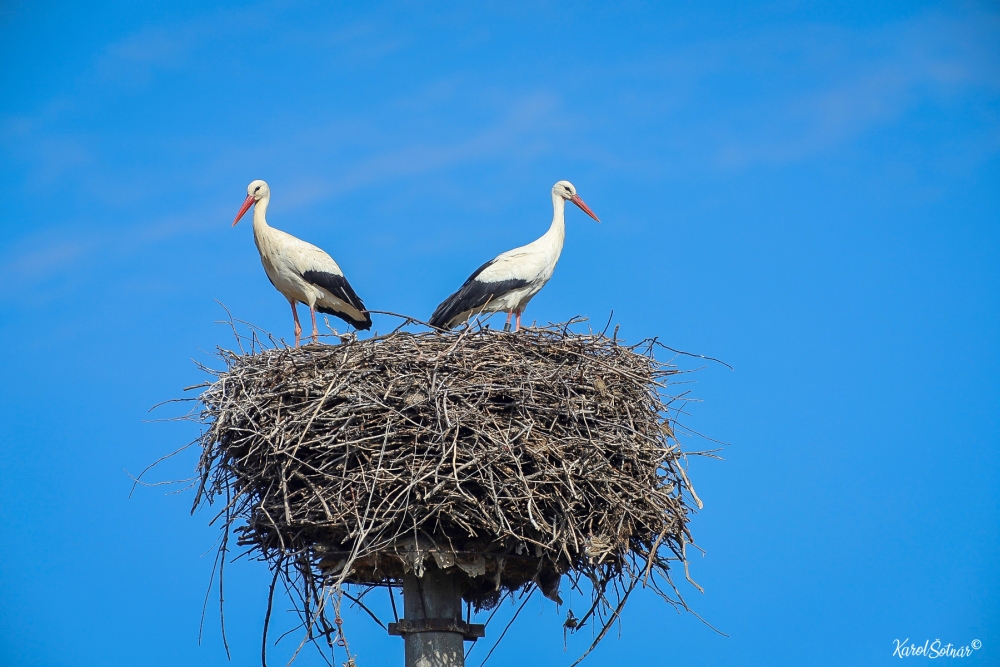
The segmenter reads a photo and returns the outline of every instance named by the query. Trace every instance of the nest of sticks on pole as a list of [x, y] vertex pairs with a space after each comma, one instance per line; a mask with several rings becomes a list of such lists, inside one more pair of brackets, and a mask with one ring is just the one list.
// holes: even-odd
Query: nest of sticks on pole
[[196, 508], [205, 502], [225, 505], [217, 517], [238, 542], [268, 564], [294, 596], [309, 638], [345, 646], [338, 596], [400, 585], [405, 572], [436, 566], [461, 577], [465, 600], [477, 611], [494, 609], [503, 597], [536, 589], [557, 602], [570, 586], [588, 599], [590, 609], [566, 622], [569, 631], [595, 623], [605, 634], [638, 584], [655, 590], [671, 605], [687, 608], [671, 577], [678, 563], [686, 576], [689, 515], [701, 504], [687, 476], [674, 420], [686, 398], [671, 395], [677, 368], [656, 358], [655, 340], [627, 346], [613, 334], [572, 331], [577, 321], [508, 333], [472, 327], [456, 332], [398, 330], [363, 340], [345, 335], [339, 345], [312, 344], [298, 349], [258, 344], [248, 352], [218, 351], [226, 366], [201, 394], [197, 418], [203, 425]]

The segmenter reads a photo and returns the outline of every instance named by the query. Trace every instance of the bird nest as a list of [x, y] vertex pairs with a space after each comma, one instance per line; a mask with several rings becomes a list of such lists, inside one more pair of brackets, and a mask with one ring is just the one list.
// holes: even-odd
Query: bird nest
[[363, 593], [375, 586], [399, 586], [405, 573], [436, 566], [461, 577], [465, 600], [477, 611], [494, 608], [504, 596], [536, 589], [558, 602], [561, 579], [592, 597], [590, 609], [578, 619], [569, 614], [568, 630], [603, 620], [605, 633], [638, 583], [651, 587], [673, 605], [685, 605], [671, 579], [671, 564], [682, 563], [686, 576], [690, 514], [701, 505], [685, 471], [673, 420], [685, 398], [669, 396], [677, 368], [655, 359], [656, 341], [631, 346], [603, 333], [574, 333], [567, 324], [504, 333], [485, 329], [450, 332], [400, 330], [363, 340], [345, 336], [339, 345], [311, 345], [298, 349], [276, 347], [244, 353], [219, 350], [225, 366], [201, 394], [200, 485], [194, 507], [223, 499], [226, 532], [267, 562], [297, 595], [310, 636], [344, 641], [339, 615], [330, 623], [328, 594], [355, 583]]

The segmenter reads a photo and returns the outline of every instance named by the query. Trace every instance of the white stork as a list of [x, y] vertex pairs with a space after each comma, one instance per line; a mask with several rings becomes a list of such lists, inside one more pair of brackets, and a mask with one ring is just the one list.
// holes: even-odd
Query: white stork
[[450, 329], [483, 312], [508, 312], [504, 330], [509, 332], [511, 316], [516, 314], [515, 331], [520, 328], [521, 314], [532, 297], [539, 292], [551, 277], [563, 247], [565, 235], [564, 213], [566, 200], [571, 201], [596, 221], [601, 222], [576, 193], [576, 188], [569, 182], [564, 180], [556, 183], [552, 189], [553, 219], [548, 231], [532, 243], [503, 253], [476, 270], [459, 289], [436, 308], [429, 321], [432, 326], [443, 329]]
[[346, 279], [338, 264], [324, 251], [287, 233], [269, 226], [265, 217], [270, 197], [269, 187], [264, 180], [255, 180], [247, 187], [247, 196], [234, 221], [234, 227], [254, 203], [253, 224], [254, 239], [266, 274], [273, 286], [289, 300], [295, 324], [295, 347], [299, 346], [302, 329], [298, 317], [296, 303], [301, 302], [309, 307], [312, 321], [312, 340], [317, 342], [316, 310], [338, 317], [360, 330], [370, 329], [372, 321], [363, 303]]

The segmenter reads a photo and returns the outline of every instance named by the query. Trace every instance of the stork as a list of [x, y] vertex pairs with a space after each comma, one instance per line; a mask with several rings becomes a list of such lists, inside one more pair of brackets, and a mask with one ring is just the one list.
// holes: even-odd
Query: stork
[[247, 187], [247, 196], [234, 221], [234, 227], [250, 208], [256, 204], [253, 215], [254, 239], [266, 274], [271, 283], [290, 302], [295, 326], [295, 347], [299, 347], [302, 330], [298, 317], [297, 303], [301, 302], [309, 307], [312, 323], [312, 341], [318, 341], [316, 311], [336, 316], [360, 330], [370, 329], [372, 321], [363, 303], [346, 279], [338, 264], [324, 251], [287, 233], [269, 226], [265, 218], [270, 196], [269, 187], [264, 180], [255, 180]]
[[553, 218], [548, 231], [532, 243], [503, 253], [478, 268], [458, 290], [437, 307], [429, 321], [432, 326], [443, 329], [450, 329], [483, 312], [508, 312], [504, 330], [509, 332], [511, 316], [516, 314], [515, 331], [520, 328], [521, 314], [532, 297], [539, 292], [551, 277], [563, 247], [565, 235], [565, 201], [571, 201], [596, 221], [601, 221], [581, 199], [570, 182], [561, 180], [552, 187]]

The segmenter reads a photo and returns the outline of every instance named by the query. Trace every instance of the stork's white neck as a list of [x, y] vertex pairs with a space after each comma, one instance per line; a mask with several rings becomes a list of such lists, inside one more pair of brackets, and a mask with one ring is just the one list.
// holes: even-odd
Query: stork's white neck
[[545, 236], [549, 237], [561, 248], [563, 242], [565, 237], [565, 224], [564, 220], [565, 212], [565, 199], [561, 196], [553, 192], [552, 194], [553, 212], [553, 218], [550, 227]]
[[268, 225], [266, 221], [266, 213], [269, 202], [269, 195], [265, 195], [255, 202], [253, 216], [253, 224], [255, 231], [260, 231], [268, 229]]

